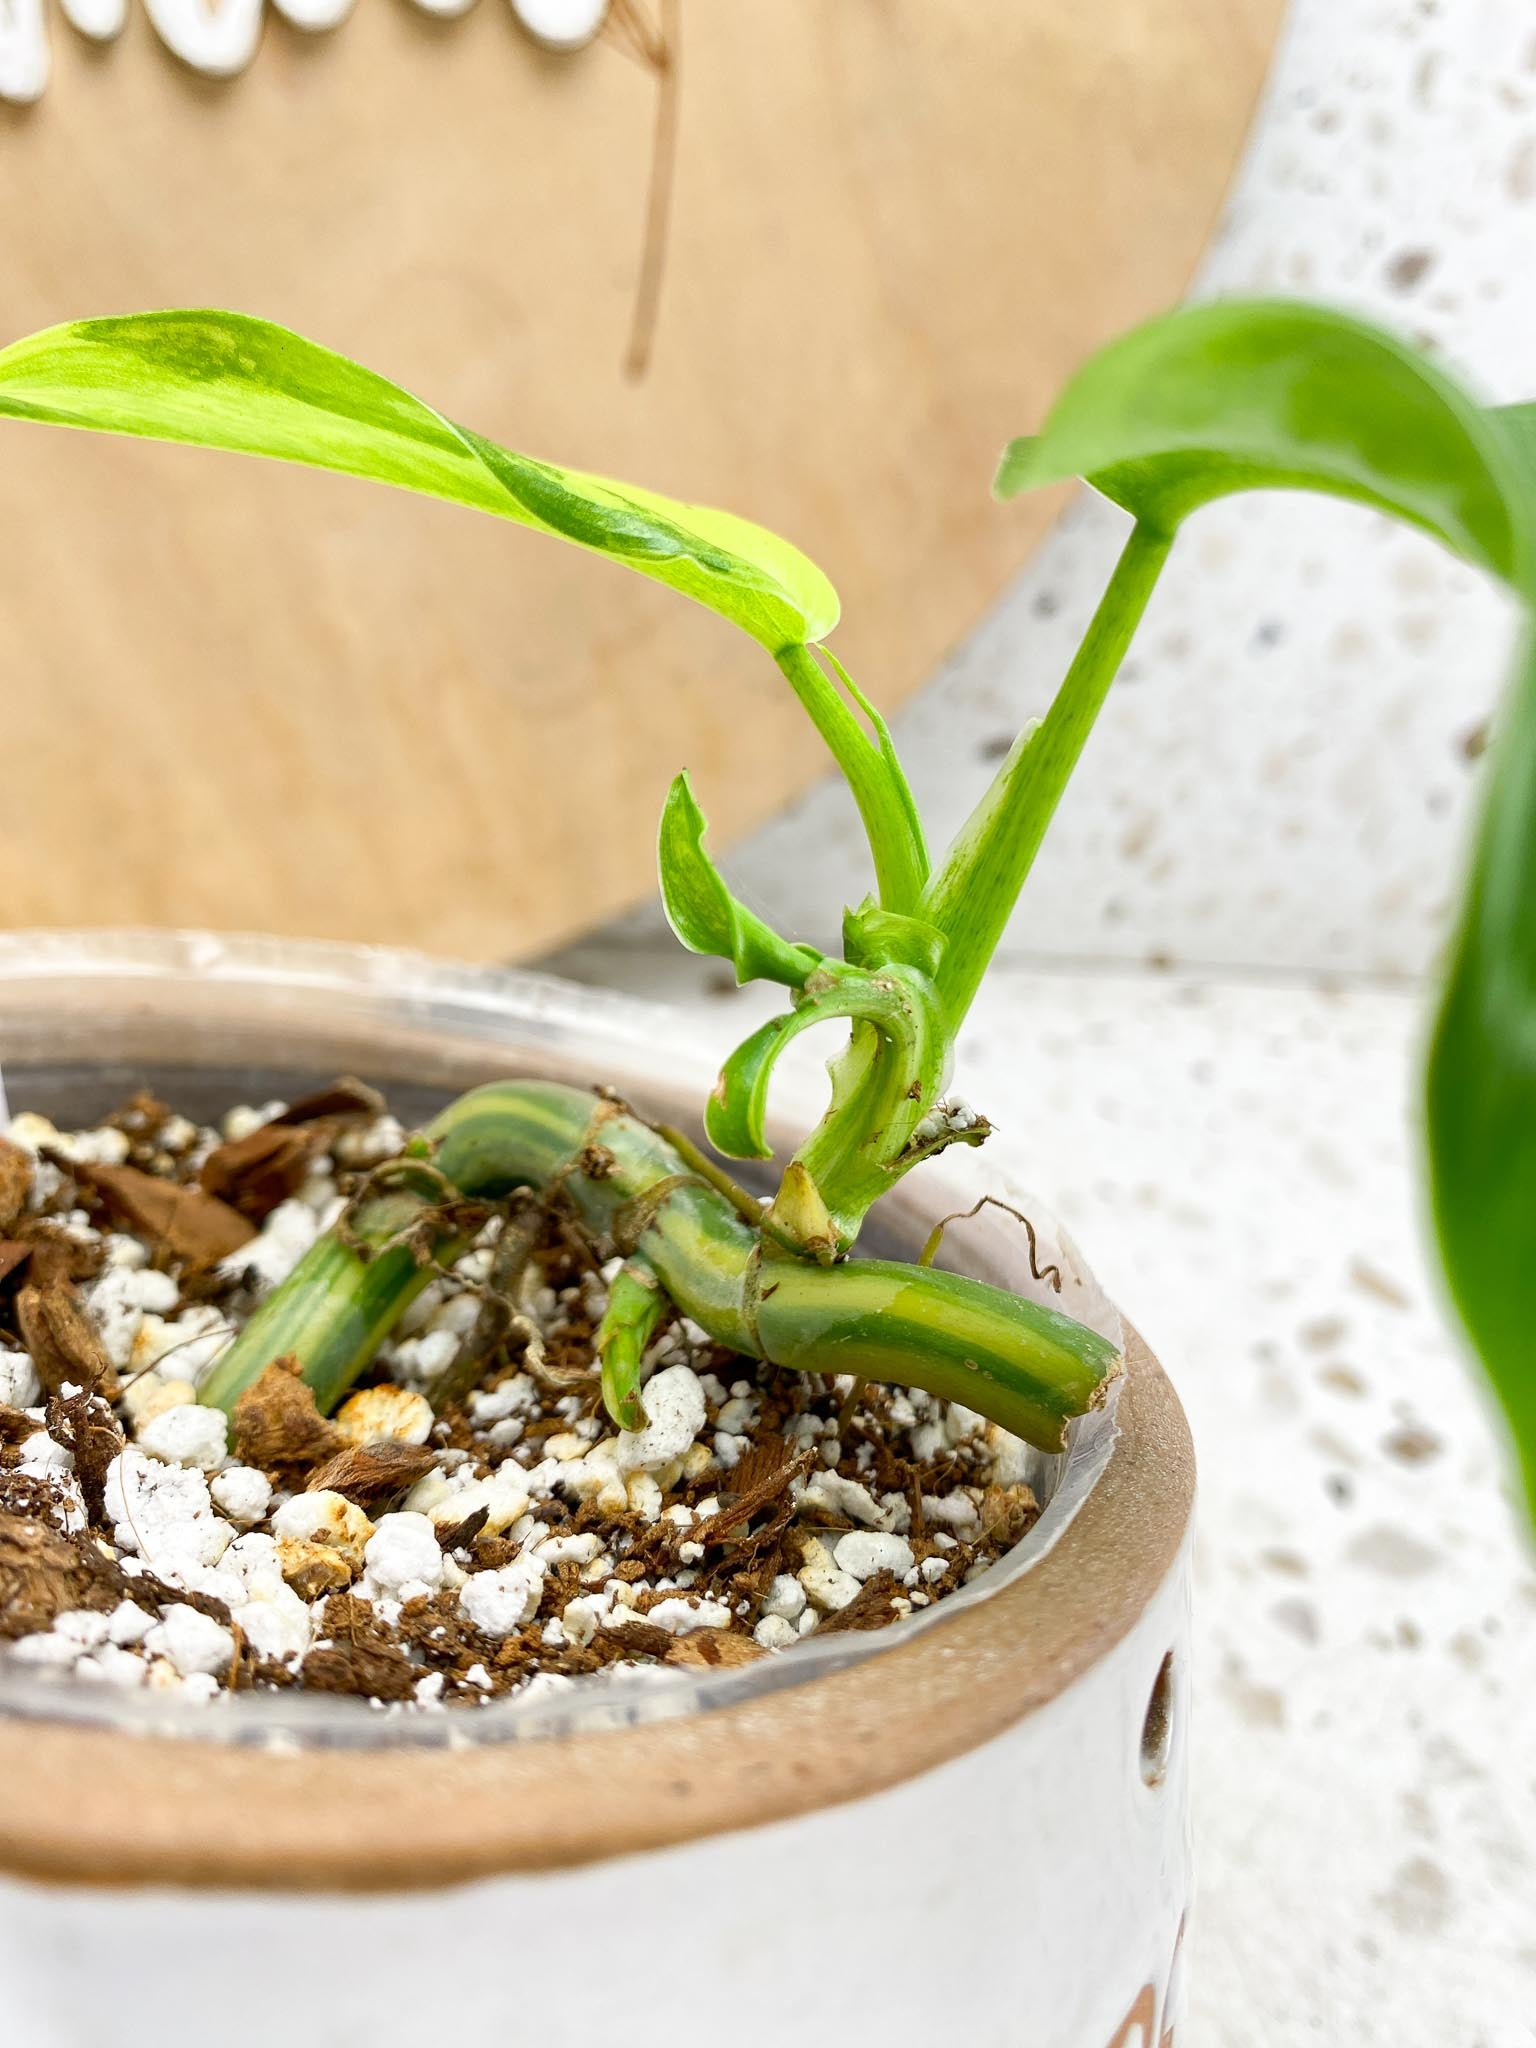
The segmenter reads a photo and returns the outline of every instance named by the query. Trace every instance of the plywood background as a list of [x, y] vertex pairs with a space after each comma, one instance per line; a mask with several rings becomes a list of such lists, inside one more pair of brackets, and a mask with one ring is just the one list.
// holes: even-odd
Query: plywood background
[[[285, 321], [397, 378], [464, 422], [527, 450], [733, 508], [782, 529], [825, 566], [845, 600], [837, 648], [882, 707], [898, 704], [977, 618], [1025, 557], [1048, 508], [992, 506], [986, 485], [1001, 440], [1034, 422], [1070, 365], [1112, 331], [1175, 297], [1207, 234], [1261, 78], [1279, 0], [683, 0], [675, 205], [653, 359], [642, 381], [623, 375], [654, 122], [655, 82], [605, 40], [573, 59], [538, 53], [494, 0], [441, 24], [394, 0], [366, 0], [334, 34], [306, 38], [274, 16], [248, 73], [218, 84], [185, 71], [135, 13], [121, 42], [97, 49], [55, 22], [53, 82], [33, 109], [0, 109], [0, 337], [65, 318], [163, 304], [229, 304]], [[818, 746], [763, 653], [666, 590], [498, 522], [353, 482], [193, 451], [118, 444], [7, 423], [0, 439], [0, 653], [7, 683], [0, 851], [5, 923], [183, 922], [406, 942], [469, 955], [526, 954], [568, 936], [649, 889], [654, 822], [670, 773], [688, 764], [721, 843], [770, 814], [822, 768]]]

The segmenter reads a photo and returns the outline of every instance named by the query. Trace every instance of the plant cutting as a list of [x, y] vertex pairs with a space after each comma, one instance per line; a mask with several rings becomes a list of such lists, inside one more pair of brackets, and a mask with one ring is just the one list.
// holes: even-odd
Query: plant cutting
[[[1072, 1422], [1102, 1402], [1120, 1364], [1111, 1340], [1055, 1307], [934, 1266], [942, 1225], [911, 1263], [855, 1255], [866, 1216], [906, 1175], [991, 1128], [949, 1088], [956, 1038], [1183, 519], [1238, 488], [1309, 488], [1356, 499], [1410, 521], [1528, 596], [1534, 569], [1525, 477], [1536, 438], [1528, 410], [1486, 411], [1410, 348], [1339, 314], [1268, 301], [1189, 309], [1143, 328], [1093, 358], [1063, 394], [1041, 433], [1006, 450], [998, 496], [1081, 475], [1133, 517], [1122, 558], [1046, 719], [1021, 734], [952, 846], [935, 862], [887, 727], [825, 640], [839, 616], [832, 586], [796, 549], [751, 524], [499, 448], [358, 365], [270, 324], [228, 313], [172, 312], [74, 323], [0, 351], [0, 412], [23, 420], [158, 437], [329, 467], [464, 503], [606, 555], [705, 604], [765, 647], [853, 790], [868, 840], [875, 890], [844, 916], [838, 955], [781, 936], [735, 898], [706, 847], [706, 821], [685, 773], [666, 795], [658, 844], [662, 901], [682, 944], [786, 990], [786, 1008], [729, 1055], [702, 1113], [708, 1140], [725, 1160], [766, 1160], [769, 1091], [777, 1058], [802, 1031], [828, 1022], [845, 1028], [825, 1113], [783, 1161], [771, 1197], [750, 1193], [676, 1128], [650, 1123], [613, 1095], [546, 1081], [498, 1081], [470, 1091], [381, 1157], [357, 1151], [343, 1187], [321, 1173], [329, 1224], [284, 1273], [184, 1339], [200, 1363], [188, 1392], [251, 1443], [301, 1385], [312, 1445], [307, 1490], [332, 1470], [326, 1420], [340, 1408], [355, 1436], [453, 1435], [450, 1417], [501, 1375], [533, 1333], [521, 1305], [551, 1210], [529, 1223], [524, 1190], [553, 1205], [601, 1275], [590, 1311], [584, 1488], [567, 1472], [543, 1491], [633, 1508], [618, 1478], [642, 1472], [653, 1520], [742, 1361], [753, 1371], [732, 1400], [749, 1412], [786, 1373], [805, 1375], [835, 1471], [871, 1386], [908, 1390], [1004, 1439], [1060, 1452]], [[1536, 968], [1521, 884], [1536, 819], [1530, 678], [1523, 674], [1499, 757], [1431, 1060], [1429, 1136], [1437, 1221], [1451, 1285], [1530, 1463], [1536, 1414], [1522, 1333], [1536, 1304], [1514, 1245], [1536, 1171], [1536, 1101], [1528, 1047]], [[195, 1193], [173, 1148], [147, 1146], [186, 1209], [272, 1218], [348, 1122], [341, 1097], [258, 1120], [230, 1147], [197, 1146]], [[477, 1344], [459, 1343], [400, 1424], [383, 1389], [353, 1393], [428, 1288], [456, 1281], [478, 1290]], [[32, 1147], [98, 1222], [137, 1226], [139, 1252], [178, 1273], [201, 1270], [141, 1187], [128, 1196], [97, 1134]], [[538, 1621], [545, 1577], [484, 1542], [484, 1501], [451, 1495], [435, 1526], [452, 1531], [471, 1580], [456, 1609], [489, 1636]], [[303, 1554], [284, 1580], [313, 1592], [360, 1584], [440, 1590], [426, 1569], [390, 1580], [343, 1486], [324, 1484], [325, 1507], [290, 1513], [290, 1538], [355, 1554], [351, 1573]], [[836, 1614], [875, 1576], [884, 1595], [867, 1626], [905, 1614], [925, 1584], [908, 1540], [912, 1515], [863, 1491], [873, 1522], [897, 1538], [858, 1579], [836, 1562], [871, 1546], [840, 1542], [803, 1571], [838, 1574]], [[54, 1384], [104, 1393], [106, 1369], [87, 1371], [56, 1331], [76, 1311], [29, 1290], [19, 1335], [62, 1358]], [[664, 1371], [646, 1385], [679, 1318], [710, 1352], [712, 1403]], [[685, 1568], [660, 1586], [718, 1626], [726, 1612]], [[134, 1518], [122, 1461], [102, 1491], [120, 1541]], [[748, 1606], [758, 1649], [798, 1640], [780, 1616]], [[175, 1114], [159, 1105], [110, 1129], [153, 1141]], [[444, 1483], [421, 1468], [391, 1542]], [[498, 1526], [527, 1541], [539, 1511], [526, 1494]], [[623, 1553], [606, 1532], [579, 1532], [607, 1568]], [[203, 1438], [187, 1417], [157, 1427], [168, 1442]], [[971, 1512], [1007, 1460], [975, 1470]], [[1017, 1500], [992, 1521], [1015, 1536], [1026, 1523]], [[302, 1670], [297, 1626], [272, 1640]], [[404, 1493], [369, 1472], [372, 1503]], [[192, 1463], [229, 1461], [226, 1435]], [[598, 1400], [613, 1434], [593, 1450]], [[220, 1270], [250, 1276], [235, 1243]], [[269, 1443], [268, 1473], [293, 1479]]]
[[[431, 1727], [429, 1707], [572, 1685], [657, 1663], [691, 1664], [713, 1713], [603, 1735], [578, 1705], [553, 1772], [525, 1753], [423, 1752], [384, 1777], [337, 1751], [248, 1765], [198, 1743], [199, 1817], [175, 1820], [178, 1745], [138, 1740], [103, 1751], [65, 1729], [0, 1730], [4, 1857], [48, 1874], [356, 1885], [522, 1870], [517, 1922], [554, 1952], [568, 1914], [606, 1914], [601, 1890], [540, 1890], [540, 1871], [653, 1849], [691, 1860], [691, 1895], [738, 1901], [755, 1929], [792, 1868], [875, 1876], [834, 1802], [880, 1789], [899, 1839], [923, 1842], [977, 1937], [976, 2016], [1005, 2011], [1020, 1917], [1047, 1956], [1031, 2024], [1048, 2048], [1167, 2039], [1184, 1894], [1180, 1689], [1190, 1489], [1183, 1424], [1140, 1339], [1090, 1326], [1031, 1218], [920, 1195], [929, 1180], [973, 1194], [991, 1126], [951, 1091], [951, 1057], [971, 1003], [1184, 518], [1238, 488], [1320, 489], [1404, 518], [1531, 599], [1530, 413], [1484, 409], [1410, 348], [1342, 315], [1269, 302], [1201, 307], [1154, 322], [1095, 356], [998, 472], [999, 496], [1081, 475], [1131, 515], [1124, 553], [1046, 719], [1020, 736], [950, 849], [932, 858], [888, 730], [828, 646], [837, 598], [803, 555], [748, 523], [510, 453], [315, 344], [241, 315], [177, 312], [74, 324], [0, 350], [0, 414], [282, 457], [446, 497], [607, 555], [705, 604], [761, 644], [814, 722], [859, 804], [875, 881], [832, 954], [772, 931], [730, 892], [686, 776], [662, 807], [661, 894], [682, 943], [785, 990], [783, 1012], [727, 1058], [700, 1117], [670, 1097], [647, 1108], [482, 1054], [492, 1072], [411, 1132], [357, 1082], [280, 1103], [136, 1100], [91, 1123], [17, 1119], [1, 1162], [11, 1399], [0, 1412], [0, 1607], [32, 1661], [139, 1694], [350, 1692], [401, 1706], [381, 1731]], [[1536, 1405], [1522, 1335], [1536, 1306], [1519, 1235], [1536, 1179], [1535, 944], [1522, 893], [1536, 815], [1536, 680], [1525, 665], [1510, 697], [1432, 1050], [1427, 1127], [1436, 1220], [1453, 1293], [1536, 1474]], [[1032, 1525], [1045, 1458], [1082, 1439], [1118, 1384], [1118, 1441], [1071, 1522], [1022, 1577], [994, 1569]], [[770, 1104], [775, 1063], [792, 1038], [822, 1022], [843, 1028], [821, 1120], [785, 1137]], [[613, 1915], [616, 1968], [593, 1975], [585, 2027], [621, 2013], [664, 1927], [647, 1909]], [[983, 1898], [942, 1848], [948, 1817], [983, 1806], [1022, 1849]], [[905, 1997], [872, 1939], [845, 1966], [849, 2009], [899, 2039]], [[976, 1583], [941, 1631], [890, 1630], [887, 1655], [838, 1662], [841, 1634], [916, 1619]], [[64, 1818], [48, 1787], [103, 1772], [107, 1819]], [[731, 1828], [793, 1819], [760, 1864], [730, 1863]], [[815, 1681], [748, 1696], [781, 1649]], [[104, 1047], [134, 1045], [127, 998], [94, 1026]], [[738, 2020], [743, 2040], [783, 2038], [772, 2002]]]

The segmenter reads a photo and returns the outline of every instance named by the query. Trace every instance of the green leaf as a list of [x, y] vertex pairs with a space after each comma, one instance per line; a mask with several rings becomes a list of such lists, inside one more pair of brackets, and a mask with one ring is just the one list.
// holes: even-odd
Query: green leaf
[[[1519, 667], [1503, 708], [1490, 761], [1471, 872], [1433, 1035], [1428, 1065], [1428, 1163], [1434, 1220], [1452, 1295], [1510, 1421], [1522, 1462], [1528, 1506], [1536, 1521], [1536, 1056], [1536, 640], [1528, 629]], [[1522, 406], [1490, 414], [1511, 453], [1517, 478], [1510, 505], [1529, 546], [1536, 543], [1536, 406]]]
[[1509, 1420], [1522, 1461], [1528, 1505], [1536, 1521], [1536, 659], [1528, 646], [1523, 673], [1493, 757], [1472, 875], [1431, 1044], [1428, 1068], [1428, 1158], [1433, 1215], [1451, 1293]]
[[[1355, 320], [1304, 306], [1264, 302], [1207, 306], [1172, 314], [1109, 346], [1072, 380], [1037, 439], [1013, 443], [997, 476], [999, 496], [1079, 473], [1135, 516], [1139, 524], [1100, 619], [1043, 726], [1011, 761], [930, 890], [952, 942], [945, 969], [966, 951], [953, 928], [1000, 874], [1016, 892], [1148, 595], [1126, 567], [1138, 545], [1161, 545], [1196, 508], [1239, 488], [1308, 488], [1374, 506], [1432, 534], [1464, 559], [1503, 578], [1531, 605], [1536, 587], [1536, 407], [1487, 411], [1408, 346]], [[1427, 1089], [1429, 1166], [1435, 1223], [1451, 1291], [1514, 1432], [1536, 1517], [1536, 659], [1529, 645], [1503, 711], [1464, 908], [1432, 1044]]]
[[1506, 489], [1505, 438], [1469, 396], [1405, 342], [1341, 313], [1282, 301], [1234, 302], [1183, 309], [1142, 326], [1099, 352], [1068, 384], [1038, 437], [1016, 441], [1005, 451], [994, 486], [999, 497], [1080, 475], [1155, 531], [1169, 535], [1190, 512], [1220, 496], [1246, 489], [1311, 489], [1373, 505], [1430, 532], [1462, 556], [1506, 578], [1515, 573], [1516, 541]]
[[663, 905], [673, 931], [684, 946], [695, 953], [728, 959], [733, 963], [738, 984], [763, 979], [799, 989], [824, 958], [813, 949], [784, 940], [733, 896], [703, 845], [708, 824], [695, 799], [686, 771], [673, 781], [663, 811], [659, 835], [658, 864]]
[[481, 509], [610, 556], [700, 602], [743, 628], [772, 651], [822, 637], [838, 620], [837, 596], [822, 572], [788, 543], [743, 519], [514, 453], [454, 423], [388, 380], [277, 325], [226, 311], [172, 310], [73, 323], [44, 331], [0, 351], [0, 415], [267, 456], [361, 476]]
[[793, 1037], [822, 1017], [791, 1011], [768, 1020], [737, 1047], [725, 1063], [706, 1106], [705, 1127], [710, 1143], [727, 1158], [766, 1159], [773, 1156], [765, 1134], [768, 1089], [776, 1059]]

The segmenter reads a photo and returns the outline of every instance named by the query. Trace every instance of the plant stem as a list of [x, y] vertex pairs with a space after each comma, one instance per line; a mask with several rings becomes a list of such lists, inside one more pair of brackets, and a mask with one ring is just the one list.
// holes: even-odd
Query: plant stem
[[[614, 1242], [657, 1278], [667, 1298], [724, 1346], [795, 1369], [914, 1385], [978, 1410], [1044, 1449], [1061, 1449], [1067, 1420], [1096, 1403], [1116, 1366], [1114, 1346], [1063, 1314], [955, 1275], [872, 1260], [823, 1266], [782, 1254], [765, 1262], [762, 1240], [716, 1188], [700, 1182], [658, 1132], [610, 1101], [551, 1082], [495, 1083], [460, 1098], [431, 1127], [436, 1174], [466, 1195], [496, 1196], [523, 1184], [563, 1190], [593, 1233]], [[204, 1383], [201, 1399], [228, 1409], [276, 1358], [295, 1354], [322, 1407], [329, 1407], [362, 1368], [432, 1269], [396, 1240], [412, 1219], [430, 1222], [440, 1197], [400, 1187], [374, 1199], [354, 1223], [354, 1236], [389, 1246], [369, 1260], [332, 1234], [316, 1245], [254, 1315]], [[611, 1377], [622, 1384], [628, 1370], [620, 1359]]]
[[985, 796], [960, 831], [942, 869], [927, 891], [925, 913], [949, 941], [935, 976], [953, 1031], [958, 1031], [1001, 937], [1059, 802], [1143, 614], [1171, 545], [1171, 536], [1138, 523], [1131, 534], [1082, 643], [1043, 722], [1019, 738]]

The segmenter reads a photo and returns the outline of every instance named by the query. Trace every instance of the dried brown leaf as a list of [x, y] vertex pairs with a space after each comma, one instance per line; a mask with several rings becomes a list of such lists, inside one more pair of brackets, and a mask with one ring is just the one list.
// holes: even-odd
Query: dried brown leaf
[[367, 1445], [348, 1445], [310, 1473], [305, 1490], [332, 1490], [367, 1508], [379, 1505], [404, 1492], [434, 1466], [436, 1453], [427, 1445], [413, 1445], [386, 1438]]
[[331, 1130], [322, 1124], [296, 1128], [269, 1122], [239, 1139], [222, 1144], [209, 1155], [199, 1173], [202, 1192], [227, 1204], [251, 1219], [260, 1220], [296, 1192], [307, 1174], [311, 1162], [327, 1148]]
[[70, 1163], [69, 1170], [99, 1197], [116, 1219], [195, 1271], [214, 1264], [249, 1242], [256, 1233], [252, 1223], [231, 1206], [198, 1188], [184, 1187], [133, 1167]]
[[342, 1076], [329, 1086], [297, 1101], [271, 1121], [277, 1126], [299, 1126], [323, 1119], [366, 1117], [372, 1119], [382, 1115], [386, 1107], [385, 1099], [376, 1089], [353, 1077]]

